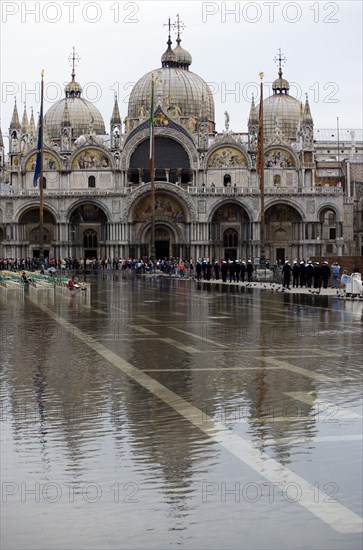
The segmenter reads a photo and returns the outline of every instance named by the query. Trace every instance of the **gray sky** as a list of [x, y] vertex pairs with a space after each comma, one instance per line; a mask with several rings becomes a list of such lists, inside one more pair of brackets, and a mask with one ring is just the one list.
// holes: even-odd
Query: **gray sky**
[[[158, 2], [150, 0], [124, 2], [112, 1], [3, 1], [1, 5], [1, 125], [3, 134], [7, 134], [16, 94], [21, 119], [25, 100], [29, 116], [32, 105], [36, 114], [39, 110], [39, 93], [34, 93], [42, 67], [45, 71], [47, 108], [55, 101], [64, 97], [63, 85], [70, 80], [71, 68], [68, 58], [74, 45], [81, 59], [76, 69], [77, 79], [84, 88], [83, 97], [94, 102], [102, 114], [108, 131], [113, 104], [114, 90], [118, 92], [122, 119], [127, 115], [127, 98], [135, 82], [148, 71], [161, 66], [160, 57], [166, 48], [168, 16], [175, 22], [177, 12], [186, 27], [182, 34], [182, 44], [193, 56], [192, 70], [210, 83], [215, 98], [217, 131], [223, 131], [225, 110], [230, 114], [230, 130], [246, 132], [252, 92], [257, 91], [259, 71], [265, 72], [265, 98], [271, 93], [271, 83], [277, 76], [277, 67], [273, 60], [280, 47], [287, 60], [283, 71], [290, 84], [290, 94], [303, 100], [308, 92], [315, 127], [334, 128], [338, 117], [341, 128], [362, 128], [362, 1], [262, 1], [219, 2], [181, 1]], [[175, 32], [171, 35], [175, 45]]]

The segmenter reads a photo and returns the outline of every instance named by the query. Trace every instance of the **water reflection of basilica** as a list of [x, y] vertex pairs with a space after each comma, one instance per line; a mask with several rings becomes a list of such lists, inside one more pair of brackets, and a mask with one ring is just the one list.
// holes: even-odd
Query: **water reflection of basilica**
[[[216, 133], [213, 95], [207, 83], [191, 71], [192, 57], [182, 46], [179, 33], [173, 50], [170, 35], [159, 68], [155, 70], [155, 110], [156, 246], [157, 256], [253, 258], [259, 256], [260, 214], [260, 193], [256, 173], [256, 143], [258, 124], [258, 108], [252, 98], [247, 132], [231, 132], [227, 112], [224, 132]], [[96, 106], [82, 97], [82, 87], [77, 81], [73, 62], [72, 78], [65, 88], [65, 97], [52, 105], [45, 115], [44, 195], [45, 217], [44, 233], [46, 254], [53, 257], [136, 257], [150, 254], [150, 217], [149, 127], [152, 72], [145, 74], [135, 85], [130, 95], [127, 114], [122, 121], [116, 97], [107, 135], [103, 118]], [[266, 256], [271, 260], [319, 255], [360, 254], [362, 245], [362, 131], [341, 130], [338, 141], [333, 130], [315, 130], [308, 100], [304, 104], [289, 94], [289, 83], [283, 76], [280, 54], [278, 78], [273, 82], [271, 95], [264, 99]], [[5, 155], [3, 140], [0, 132], [0, 256], [21, 258], [38, 254], [39, 225], [37, 189], [32, 188], [37, 137], [33, 112], [29, 120], [25, 109], [21, 124], [16, 103], [9, 129], [9, 155]]]

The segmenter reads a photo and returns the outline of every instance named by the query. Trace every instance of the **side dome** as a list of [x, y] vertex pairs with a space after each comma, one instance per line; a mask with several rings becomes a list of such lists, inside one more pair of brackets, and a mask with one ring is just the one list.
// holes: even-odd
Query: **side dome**
[[268, 139], [272, 138], [276, 133], [277, 126], [286, 140], [294, 142], [297, 138], [297, 133], [300, 121], [302, 104], [299, 100], [288, 95], [273, 95], [264, 100], [263, 104], [264, 112], [263, 116], [264, 124], [264, 136]]
[[282, 78], [282, 72], [280, 68], [279, 74], [279, 78], [272, 83], [273, 95], [265, 99], [263, 104], [264, 138], [269, 139], [275, 136], [278, 130], [281, 132], [286, 140], [291, 142], [295, 142], [297, 138], [297, 134], [300, 124], [303, 105], [299, 100], [289, 95], [288, 91], [290, 87], [288, 80]]
[[72, 139], [76, 139], [82, 135], [90, 133], [90, 130], [97, 135], [104, 135], [106, 134], [104, 121], [100, 112], [95, 105], [81, 97], [82, 92], [82, 88], [79, 83], [75, 81], [75, 75], [73, 71], [72, 76], [72, 81], [65, 86], [65, 93], [66, 97], [58, 101], [52, 106], [48, 110], [44, 118], [46, 128], [49, 138], [55, 141], [60, 141], [63, 126], [71, 126], [72, 130]]

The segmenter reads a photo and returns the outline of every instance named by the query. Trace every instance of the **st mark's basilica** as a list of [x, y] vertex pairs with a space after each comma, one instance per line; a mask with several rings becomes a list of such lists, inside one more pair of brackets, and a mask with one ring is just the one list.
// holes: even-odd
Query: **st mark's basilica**
[[[252, 100], [247, 126], [239, 132], [229, 130], [229, 115], [225, 112], [225, 128], [217, 133], [213, 93], [203, 78], [191, 71], [192, 55], [182, 46], [179, 32], [173, 45], [169, 37], [160, 68], [154, 69], [155, 179], [155, 242], [157, 258], [173, 257], [221, 259], [258, 258], [260, 253], [260, 192], [256, 169], [256, 160], [259, 105]], [[82, 85], [77, 82], [74, 62], [70, 82], [66, 85], [63, 98], [52, 105], [45, 114], [44, 149], [44, 224], [45, 256], [57, 258], [138, 258], [150, 255], [151, 227], [149, 149], [152, 70], [141, 77], [134, 87], [129, 98], [127, 114], [122, 120], [116, 97], [108, 127], [96, 106], [82, 97]], [[362, 130], [315, 129], [308, 98], [303, 103], [289, 94], [289, 82], [283, 77], [280, 53], [277, 79], [272, 84], [272, 94], [264, 100], [265, 225], [266, 257], [271, 262], [314, 256], [359, 255], [363, 254], [363, 149]], [[19, 113], [16, 102], [9, 129], [9, 153], [5, 152], [3, 139], [0, 131], [0, 257], [17, 258], [33, 257], [39, 254], [39, 190], [33, 186], [37, 141], [37, 129], [33, 114]]]

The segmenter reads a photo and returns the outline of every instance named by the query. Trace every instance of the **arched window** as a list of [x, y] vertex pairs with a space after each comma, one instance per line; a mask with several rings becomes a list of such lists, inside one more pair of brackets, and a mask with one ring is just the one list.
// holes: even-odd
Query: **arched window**
[[227, 175], [224, 175], [224, 179], [223, 182], [225, 187], [230, 187], [231, 185], [231, 176], [229, 174], [225, 174]]
[[83, 236], [83, 240], [84, 248], [90, 248], [92, 249], [97, 248], [97, 233], [93, 229], [89, 229], [84, 232]]
[[88, 187], [91, 188], [95, 188], [96, 184], [95, 176], [91, 175], [90, 177], [89, 175], [88, 182]]
[[223, 244], [225, 248], [236, 248], [238, 244], [238, 235], [236, 230], [232, 229], [229, 229], [224, 232], [223, 240]]

